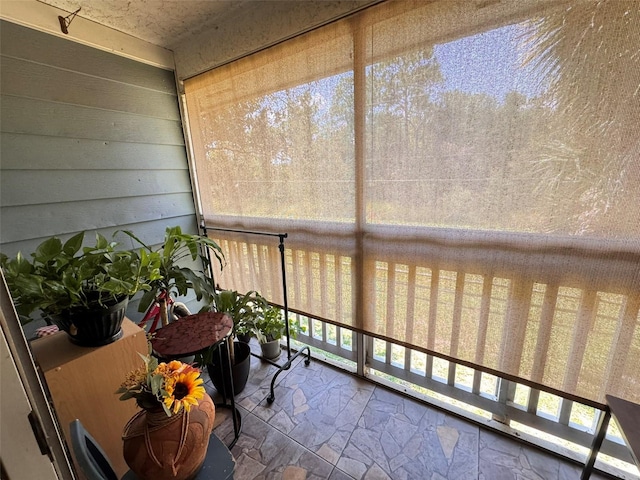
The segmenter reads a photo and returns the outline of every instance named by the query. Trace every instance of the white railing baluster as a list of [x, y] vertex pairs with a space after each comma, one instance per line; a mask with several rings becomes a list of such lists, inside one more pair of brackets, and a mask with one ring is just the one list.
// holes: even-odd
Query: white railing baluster
[[526, 408], [527, 412], [535, 415], [538, 409], [538, 404], [540, 393], [540, 391], [536, 389], [531, 389], [529, 395]]
[[558, 423], [565, 425], [569, 425], [573, 404], [573, 402], [567, 399], [561, 399], [560, 411], [558, 417]]
[[[396, 264], [387, 263], [386, 299], [385, 324], [386, 326], [385, 335], [391, 338], [395, 338], [395, 306], [396, 284]], [[389, 345], [386, 350], [391, 351]]]
[[507, 305], [505, 316], [505, 325], [502, 331], [500, 368], [502, 371], [509, 372], [519, 371], [529, 314], [531, 302], [531, 297], [533, 286], [533, 282], [522, 280], [512, 280], [509, 286]]
[[[427, 338], [427, 348], [431, 350], [435, 350], [435, 342], [437, 318], [437, 310], [439, 286], [439, 270], [432, 270], [429, 310]], [[433, 357], [428, 354], [427, 359], [426, 371], [428, 378], [432, 378], [433, 370]]]
[[325, 318], [333, 318], [329, 311], [329, 300], [327, 297], [327, 288], [326, 288], [328, 276], [328, 265], [327, 267], [328, 259], [326, 253], [321, 253], [318, 260], [319, 276], [319, 284], [317, 288], [318, 290], [320, 301], [320, 314]]
[[[411, 344], [414, 340], [414, 320], [415, 316], [416, 290], [416, 285], [417, 281], [416, 276], [416, 269], [415, 265], [409, 265], [407, 273], [406, 311], [405, 316], [405, 339]], [[405, 368], [411, 370], [412, 364], [412, 350], [406, 347], [405, 352]]]
[[[456, 280], [454, 300], [451, 338], [450, 355], [453, 357], [457, 357], [461, 333], [462, 317], [462, 307], [464, 294], [465, 278], [464, 272], [456, 272]], [[450, 361], [447, 382], [448, 384], [453, 386], [455, 383], [457, 365]]]
[[[298, 261], [298, 250], [291, 250], [291, 262], [292, 274], [286, 278], [292, 278], [293, 282], [292, 297], [291, 302], [292, 304], [305, 305], [302, 297], [301, 286], [301, 280], [300, 269]], [[313, 336], [311, 330], [310, 332], [310, 336]], [[311, 329], [311, 322], [310, 324], [310, 331]]]
[[[613, 337], [613, 343], [614, 347], [610, 349], [605, 372], [605, 376], [608, 380], [602, 390], [602, 394], [610, 392], [612, 388], [610, 384], [622, 377], [626, 366], [628, 362], [629, 353], [634, 336], [634, 332], [637, 327], [640, 307], [640, 296], [636, 296], [632, 298], [627, 297], [618, 322], [617, 321], [616, 331]], [[634, 364], [634, 369], [638, 366]]]
[[549, 284], [546, 287], [541, 311], [536, 344], [536, 348], [534, 356], [535, 360], [532, 370], [531, 379], [536, 382], [541, 383], [544, 376], [547, 355], [550, 343], [553, 320], [555, 315], [555, 311], [559, 289], [558, 285]]
[[596, 313], [596, 305], [597, 295], [595, 291], [591, 290], [582, 291], [582, 296], [574, 324], [572, 335], [572, 339], [563, 384], [566, 391], [574, 392], [578, 383], [584, 355], [589, 337], [595, 321]]

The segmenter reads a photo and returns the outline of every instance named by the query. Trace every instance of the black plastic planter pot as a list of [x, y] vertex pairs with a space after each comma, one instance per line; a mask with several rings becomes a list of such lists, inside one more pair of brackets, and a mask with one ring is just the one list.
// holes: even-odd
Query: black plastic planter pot
[[59, 328], [67, 333], [71, 342], [80, 346], [89, 347], [96, 347], [109, 344], [121, 338], [123, 334], [121, 327], [124, 319], [129, 298], [127, 297], [111, 306], [89, 309], [72, 309], [49, 317]]
[[[243, 391], [246, 385], [250, 371], [251, 359], [251, 350], [249, 344], [243, 342], [235, 341], [234, 346], [235, 362], [232, 366], [232, 373], [234, 393], [236, 396]], [[227, 344], [226, 342], [221, 345], [223, 360], [223, 368], [217, 365], [219, 359], [218, 352], [214, 352], [212, 363], [207, 365], [208, 372], [214, 386], [218, 392], [222, 393], [223, 384], [226, 392], [229, 394], [231, 385], [229, 378], [229, 374], [226, 368]]]

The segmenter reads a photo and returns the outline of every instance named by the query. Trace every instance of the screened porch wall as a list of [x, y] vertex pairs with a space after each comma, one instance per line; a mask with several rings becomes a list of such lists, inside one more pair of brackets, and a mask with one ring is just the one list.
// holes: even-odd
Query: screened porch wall
[[[349, 18], [185, 82], [185, 88], [205, 223], [211, 226], [288, 233], [286, 259], [291, 308], [426, 352], [435, 352], [600, 403], [607, 392], [638, 401], [638, 374], [633, 367], [639, 359], [640, 203], [637, 160], [640, 144], [635, 118], [639, 115], [638, 33], [627, 20], [640, 18], [635, 2], [430, 2], [390, 1]], [[268, 278], [280, 266], [267, 263], [278, 256], [274, 248], [240, 236], [215, 236], [230, 250], [230, 263], [222, 277], [225, 288], [258, 289], [279, 304], [278, 282]], [[214, 180], [221, 170], [230, 176], [223, 189], [216, 188]], [[598, 66], [615, 64], [615, 72]]]

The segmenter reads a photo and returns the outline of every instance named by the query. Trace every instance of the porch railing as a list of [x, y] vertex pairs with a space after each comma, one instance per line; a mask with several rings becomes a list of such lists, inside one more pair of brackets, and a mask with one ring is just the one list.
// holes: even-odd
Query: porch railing
[[[428, 354], [400, 345], [379, 339], [299, 313], [290, 313], [303, 328], [296, 341], [314, 349], [314, 357], [354, 373], [358, 373], [358, 363], [362, 362], [363, 377], [436, 407], [444, 409], [481, 425], [512, 435], [519, 440], [533, 444], [576, 463], [584, 464], [589, 451], [602, 410], [565, 396], [560, 392], [534, 388], [511, 378], [506, 378], [458, 363], [452, 359]], [[636, 479], [640, 476], [631, 456], [614, 422], [612, 422], [602, 446], [596, 468], [624, 479]], [[364, 351], [358, 352], [357, 345], [363, 345]]]
[[[297, 340], [325, 352], [327, 360], [336, 361], [357, 374], [385, 384], [499, 430], [513, 434], [583, 464], [604, 405], [590, 399], [604, 398], [605, 393], [638, 395], [637, 366], [640, 362], [640, 293], [630, 288], [638, 278], [638, 256], [622, 246], [596, 252], [581, 244], [568, 244], [563, 248], [526, 244], [503, 234], [502, 250], [496, 251], [490, 242], [475, 237], [456, 242], [448, 237], [434, 237], [433, 242], [410, 244], [422, 249], [419, 256], [403, 257], [407, 245], [379, 238], [375, 255], [369, 252], [358, 262], [346, 254], [320, 252], [310, 245], [288, 246], [284, 251], [290, 313], [308, 328]], [[258, 289], [268, 298], [281, 298], [278, 247], [242, 238], [214, 237], [228, 254], [225, 287], [245, 291]], [[612, 424], [599, 458], [612, 458], [606, 467], [622, 478], [638, 478], [630, 456]], [[302, 312], [314, 312], [314, 319]]]

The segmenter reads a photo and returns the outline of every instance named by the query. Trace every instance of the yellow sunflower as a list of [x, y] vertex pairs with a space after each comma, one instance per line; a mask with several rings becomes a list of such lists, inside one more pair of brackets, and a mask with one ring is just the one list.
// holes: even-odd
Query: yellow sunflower
[[182, 407], [188, 412], [192, 405], [197, 405], [199, 400], [203, 398], [205, 393], [205, 389], [202, 385], [203, 381], [198, 370], [191, 368], [187, 368], [177, 374], [172, 376], [166, 380], [165, 389], [167, 395], [164, 400], [165, 405], [170, 411], [173, 407], [173, 414], [177, 413]]

